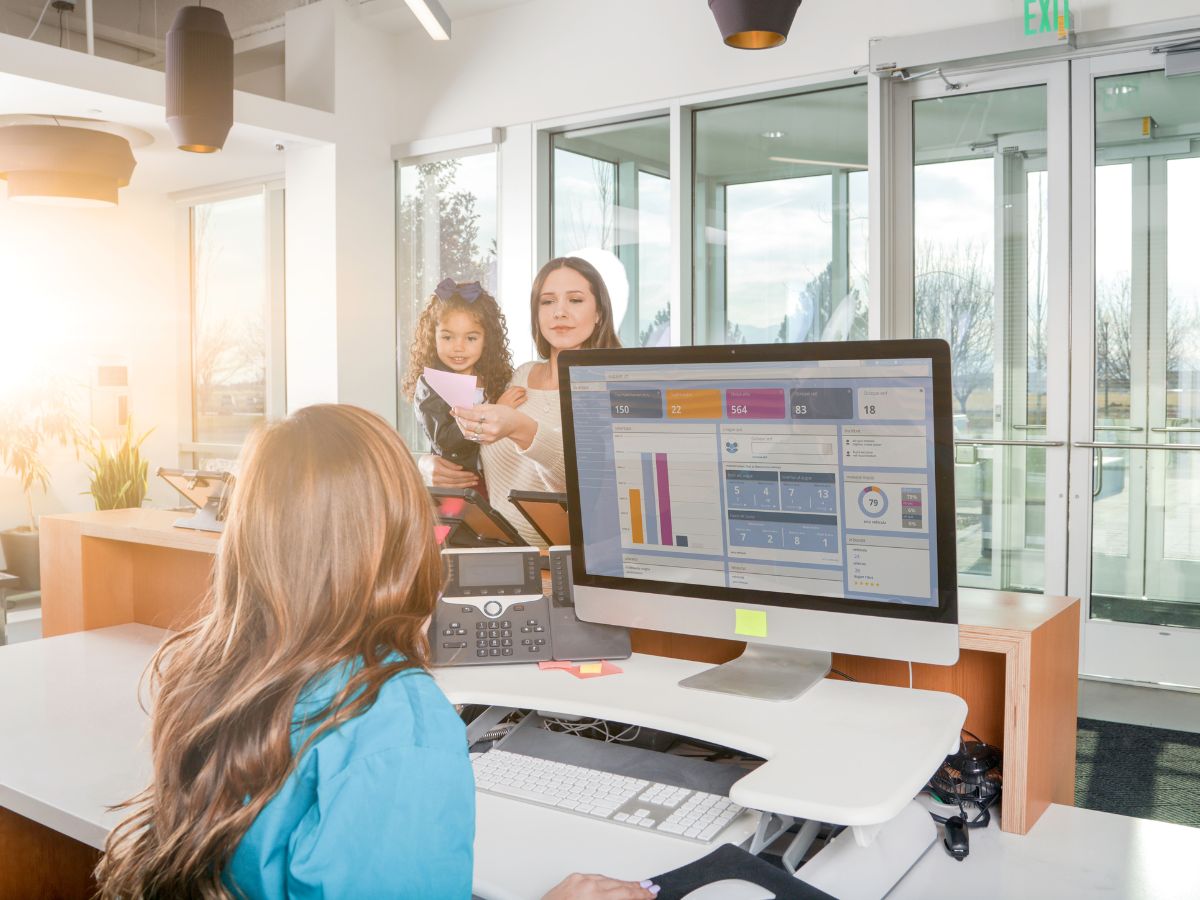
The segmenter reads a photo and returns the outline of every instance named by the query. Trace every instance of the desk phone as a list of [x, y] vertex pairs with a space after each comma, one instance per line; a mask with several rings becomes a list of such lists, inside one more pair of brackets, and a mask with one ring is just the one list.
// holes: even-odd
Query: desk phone
[[502, 547], [493, 548], [445, 548], [442, 553], [448, 582], [437, 604], [429, 630], [433, 666], [486, 664], [551, 660], [567, 661], [628, 658], [631, 652], [629, 634], [626, 628], [582, 622], [576, 617], [573, 596], [569, 547], [550, 548], [551, 598], [543, 595], [540, 552], [534, 547]]
[[439, 666], [543, 661], [553, 659], [550, 637], [549, 604], [542, 591], [540, 553], [536, 547], [496, 547], [472, 549], [447, 548], [441, 551], [448, 581], [436, 606], [429, 633], [433, 664]]

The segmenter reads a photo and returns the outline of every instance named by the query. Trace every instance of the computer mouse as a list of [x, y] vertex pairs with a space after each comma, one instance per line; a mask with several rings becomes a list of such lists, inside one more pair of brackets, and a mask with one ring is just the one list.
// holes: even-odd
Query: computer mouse
[[945, 823], [945, 833], [944, 844], [948, 852], [958, 861], [962, 861], [969, 853], [969, 837], [967, 827], [961, 816], [951, 816]]
[[777, 895], [762, 887], [741, 879], [724, 879], [719, 881], [712, 882], [688, 893], [684, 896], [683, 900], [773, 900]]

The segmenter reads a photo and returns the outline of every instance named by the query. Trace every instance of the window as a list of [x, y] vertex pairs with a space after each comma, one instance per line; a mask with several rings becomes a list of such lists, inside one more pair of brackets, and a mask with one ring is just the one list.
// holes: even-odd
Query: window
[[867, 86], [853, 86], [698, 110], [694, 115], [694, 155], [693, 196], [696, 238], [694, 339], [697, 344], [754, 343], [866, 339], [868, 322]]
[[620, 262], [627, 285], [601, 268], [612, 296], [618, 333], [624, 346], [661, 346], [670, 344], [670, 216], [669, 116], [557, 133], [552, 137], [552, 256], [569, 255], [582, 250], [604, 250], [613, 253]]
[[261, 422], [284, 411], [282, 340], [283, 268], [283, 189], [266, 185], [249, 192], [192, 203], [189, 208], [190, 262], [190, 353], [191, 413], [190, 433], [182, 448], [185, 463], [197, 467], [230, 468], [246, 436]]
[[[397, 184], [397, 303], [398, 377], [402, 380], [407, 364], [415, 325], [436, 285], [446, 277], [459, 281], [478, 281], [494, 296], [497, 284], [497, 154], [494, 148], [479, 153], [399, 164]], [[398, 427], [412, 449], [422, 452], [428, 449], [408, 398], [398, 396]]]

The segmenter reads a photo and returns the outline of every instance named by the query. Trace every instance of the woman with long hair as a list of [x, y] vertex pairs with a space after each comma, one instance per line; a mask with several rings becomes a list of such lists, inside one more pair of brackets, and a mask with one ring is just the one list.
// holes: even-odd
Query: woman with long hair
[[[125, 804], [133, 813], [112, 831], [96, 874], [102, 898], [470, 897], [473, 864], [474, 786], [463, 723], [427, 672], [426, 627], [443, 580], [430, 501], [406, 446], [391, 426], [374, 414], [352, 406], [311, 406], [259, 431], [248, 443], [219, 546], [208, 609], [198, 622], [166, 639], [151, 663], [153, 772], [150, 787]], [[574, 875], [551, 895], [650, 898], [652, 894], [635, 884]]]

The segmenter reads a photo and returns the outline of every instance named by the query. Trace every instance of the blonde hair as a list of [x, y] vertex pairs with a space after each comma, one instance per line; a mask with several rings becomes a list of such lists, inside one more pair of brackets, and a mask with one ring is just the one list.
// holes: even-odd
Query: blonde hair
[[[96, 874], [102, 898], [231, 896], [221, 878], [244, 834], [293, 769], [296, 759], [318, 738], [370, 708], [383, 684], [401, 670], [425, 666], [428, 652], [425, 629], [443, 579], [431, 504], [411, 456], [397, 433], [377, 415], [351, 406], [323, 405], [305, 408], [255, 434], [247, 447], [217, 555], [208, 611], [197, 623], [170, 637], [156, 653], [149, 670], [156, 697], [152, 715], [153, 776], [150, 787], [121, 806], [135, 811], [112, 831]], [[325, 709], [306, 722], [318, 726], [294, 756], [291, 745], [295, 704], [306, 684], [342, 664], [350, 678]]]

